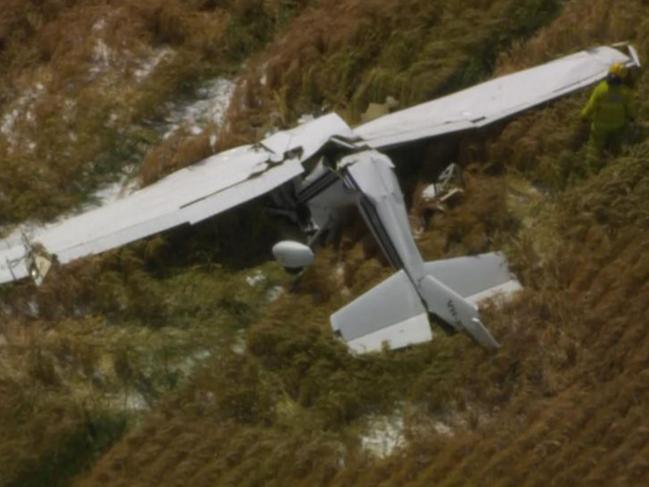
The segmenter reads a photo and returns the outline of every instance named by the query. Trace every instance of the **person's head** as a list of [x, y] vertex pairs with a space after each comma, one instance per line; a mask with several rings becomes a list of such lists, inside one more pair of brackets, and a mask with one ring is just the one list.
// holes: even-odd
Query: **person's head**
[[623, 83], [626, 79], [628, 74], [628, 68], [624, 64], [620, 63], [615, 63], [610, 66], [607, 77], [607, 81], [612, 84], [619, 84]]

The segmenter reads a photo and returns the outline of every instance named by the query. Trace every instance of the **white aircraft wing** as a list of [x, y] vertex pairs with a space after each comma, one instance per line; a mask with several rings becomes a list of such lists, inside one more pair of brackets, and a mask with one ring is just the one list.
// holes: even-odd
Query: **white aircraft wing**
[[585, 87], [603, 79], [612, 63], [619, 62], [631, 66], [639, 66], [637, 55], [632, 47], [628, 46], [629, 56], [616, 49], [605, 46], [579, 52], [533, 68], [500, 77], [447, 96], [381, 117], [356, 128], [355, 132], [373, 148], [381, 149], [439, 135], [470, 129], [478, 128]]
[[[264, 194], [304, 172], [302, 162], [312, 156], [334, 135], [354, 136], [347, 124], [335, 114], [330, 114], [289, 131], [279, 132], [253, 146], [243, 146], [215, 155], [175, 173], [118, 201], [73, 217], [39, 231], [30, 239], [33, 243], [42, 245], [49, 254], [55, 255], [60, 263], [64, 264], [81, 257], [100, 253], [182, 224], [198, 222]], [[24, 278], [28, 273], [28, 250], [20, 239], [0, 241], [0, 283]]]
[[[34, 240], [43, 245], [49, 253], [56, 255], [60, 263], [66, 263], [83, 256], [96, 254], [185, 223], [190, 223], [186, 213], [193, 203], [215, 193], [238, 187], [243, 188], [254, 175], [265, 180], [270, 184], [280, 185], [287, 180], [274, 178], [274, 171], [268, 168], [268, 160], [273, 154], [264, 149], [244, 146], [209, 158], [197, 164], [179, 171], [158, 182], [114, 203], [71, 218], [35, 236]], [[230, 197], [224, 209], [245, 202], [230, 192]], [[298, 161], [293, 173], [297, 176], [302, 170]]]

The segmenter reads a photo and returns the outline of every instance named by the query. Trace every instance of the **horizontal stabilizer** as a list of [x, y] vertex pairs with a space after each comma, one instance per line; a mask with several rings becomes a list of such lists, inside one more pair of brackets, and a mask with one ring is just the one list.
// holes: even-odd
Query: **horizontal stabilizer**
[[510, 273], [505, 256], [498, 252], [435, 261], [425, 263], [426, 274], [432, 276], [443, 283], [471, 303], [476, 304], [483, 300], [498, 296], [508, 296], [521, 289], [521, 285]]
[[339, 333], [351, 349], [359, 353], [382, 350], [384, 342], [391, 350], [432, 340], [432, 335], [426, 311], [416, 290], [404, 271], [399, 271], [331, 316], [331, 324], [334, 331]]

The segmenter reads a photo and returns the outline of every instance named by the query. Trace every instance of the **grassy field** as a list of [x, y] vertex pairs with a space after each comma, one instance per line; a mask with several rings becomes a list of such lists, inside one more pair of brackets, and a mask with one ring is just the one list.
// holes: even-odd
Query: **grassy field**
[[[426, 260], [504, 248], [526, 289], [513, 303], [485, 311], [485, 319], [504, 347], [496, 354], [487, 353], [463, 336], [439, 336], [433, 342], [404, 351], [353, 357], [330, 334], [328, 314], [392, 273], [367, 241], [362, 227], [353, 221], [338, 243], [319, 252], [315, 265], [295, 284], [269, 261], [268, 245], [281, 231], [252, 205], [190, 230], [183, 229], [57, 270], [39, 290], [26, 283], [0, 289], [0, 485], [494, 485], [642, 485], [649, 474], [649, 334], [649, 260], [647, 256], [649, 213], [648, 138], [641, 127], [599, 174], [586, 175], [583, 168], [585, 129], [577, 118], [585, 92], [477, 134], [430, 144], [413, 152], [392, 154], [401, 166], [417, 220], [417, 192], [441, 163], [457, 159], [466, 169], [466, 196], [463, 203], [435, 219], [417, 240]], [[404, 107], [488, 78], [596, 44], [631, 39], [642, 54], [649, 52], [649, 8], [640, 0], [615, 1], [474, 0], [465, 2], [408, 0], [161, 2], [13, 1], [0, 17], [1, 107], [8, 114], [26, 93], [35, 92], [12, 124], [13, 138], [0, 136], [0, 210], [4, 223], [50, 217], [81, 203], [91, 190], [129, 164], [142, 161], [141, 178], [146, 183], [209, 152], [206, 141], [217, 129], [164, 141], [147, 129], [163, 100], [190, 92], [200, 81], [217, 76], [237, 77], [238, 84], [219, 147], [251, 141], [272, 127], [289, 126], [301, 115], [335, 108], [354, 124], [368, 105], [394, 95]], [[400, 430], [400, 447], [385, 456], [371, 452], [364, 441], [381, 419]], [[125, 54], [91, 80], [98, 39]], [[138, 83], [133, 66], [167, 49], [175, 54]], [[649, 109], [644, 72], [634, 87], [641, 121]], [[58, 116], [68, 100], [75, 100], [74, 117]], [[90, 34], [102, 22], [109, 23], [103, 34]], [[79, 144], [69, 144], [69, 132], [77, 134]]]

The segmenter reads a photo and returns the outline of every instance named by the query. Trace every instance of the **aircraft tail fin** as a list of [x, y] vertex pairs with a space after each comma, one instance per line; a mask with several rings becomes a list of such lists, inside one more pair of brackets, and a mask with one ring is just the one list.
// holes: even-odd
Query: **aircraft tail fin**
[[501, 347], [480, 320], [477, 307], [440, 281], [429, 275], [420, 280], [420, 289], [429, 312], [437, 316], [446, 324], [458, 331], [465, 331], [482, 346], [491, 349], [496, 349]]
[[470, 257], [462, 257], [425, 263], [425, 276], [415, 286], [402, 269], [381, 283], [331, 315], [331, 326], [347, 343], [350, 348], [359, 353], [381, 350], [385, 344], [390, 349], [397, 349], [431, 340], [433, 336], [428, 318], [429, 313], [434, 315], [455, 330], [466, 332], [481, 345], [490, 349], [499, 349], [499, 344], [480, 320], [477, 304], [484, 299], [511, 294], [521, 288], [517, 280], [510, 274], [505, 257], [499, 252]]
[[446, 323], [459, 331], [464, 330], [481, 345], [493, 349], [499, 348], [499, 344], [480, 320], [477, 304], [486, 299], [510, 295], [521, 288], [520, 283], [510, 274], [504, 254], [499, 253], [489, 253], [476, 256], [462, 257], [425, 263], [426, 276], [420, 281], [420, 289], [429, 312], [437, 316]]
[[396, 349], [432, 340], [432, 334], [426, 310], [416, 289], [404, 271], [399, 271], [381, 283], [342, 308], [331, 316], [331, 326], [347, 343], [352, 350], [361, 353], [381, 350], [385, 343], [389, 349]]

